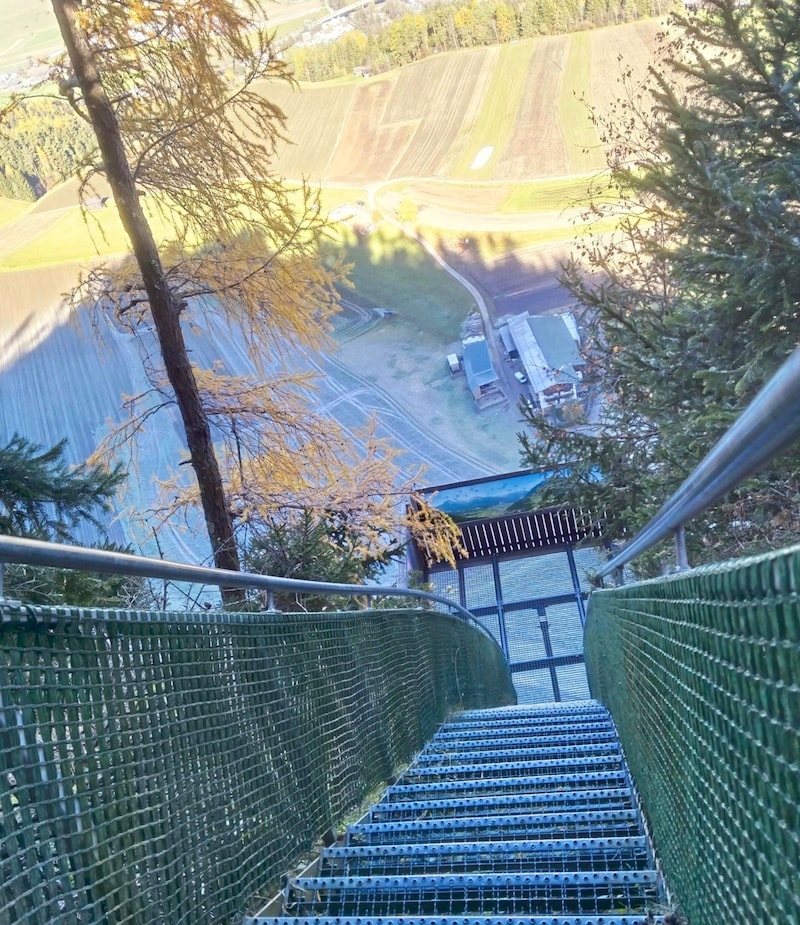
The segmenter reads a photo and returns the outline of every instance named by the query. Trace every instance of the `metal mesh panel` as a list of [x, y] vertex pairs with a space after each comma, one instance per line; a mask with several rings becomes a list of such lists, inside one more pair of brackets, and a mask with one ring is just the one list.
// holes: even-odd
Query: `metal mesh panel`
[[593, 594], [585, 644], [592, 692], [611, 709], [668, 878], [692, 925], [714, 925], [738, 916], [754, 922], [799, 922], [800, 916], [800, 548]]
[[591, 591], [591, 584], [589, 580], [589, 575], [596, 573], [600, 566], [605, 560], [600, 547], [594, 546], [583, 548], [576, 548], [572, 550], [577, 573], [581, 589], [586, 592]]
[[312, 615], [170, 615], [3, 609], [0, 626], [0, 924], [225, 923], [347, 811], [422, 746], [451, 709], [512, 702], [514, 692], [500, 651], [480, 632], [451, 616], [423, 611]]
[[570, 594], [574, 591], [567, 558], [563, 550], [553, 553], [541, 554], [525, 559], [514, 559], [501, 562], [499, 567], [504, 590], [504, 598], [509, 601], [536, 598], [550, 597], [565, 593]]
[[[496, 602], [496, 595], [491, 564], [470, 564], [464, 570], [465, 600], [469, 602], [465, 606], [471, 610], [486, 606], [494, 606]], [[438, 577], [437, 573], [432, 573], [431, 578]]]

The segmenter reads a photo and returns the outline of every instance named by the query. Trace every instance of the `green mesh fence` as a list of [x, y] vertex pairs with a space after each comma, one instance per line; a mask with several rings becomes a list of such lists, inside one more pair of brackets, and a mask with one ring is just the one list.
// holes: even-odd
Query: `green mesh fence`
[[592, 594], [586, 634], [586, 658], [592, 693], [608, 706], [617, 724], [667, 878], [691, 925], [718, 925], [725, 922], [800, 923], [800, 552], [800, 548]]
[[0, 624], [0, 925], [29, 923], [171, 925], [237, 921], [252, 901], [368, 792], [417, 752], [451, 710], [514, 702], [510, 677], [500, 651], [486, 636], [456, 618], [429, 611], [293, 615], [196, 616], [5, 609]]

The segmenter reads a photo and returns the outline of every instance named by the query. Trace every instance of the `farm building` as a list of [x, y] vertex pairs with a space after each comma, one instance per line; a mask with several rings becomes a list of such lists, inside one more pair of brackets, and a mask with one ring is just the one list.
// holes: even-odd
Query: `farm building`
[[493, 367], [488, 348], [486, 337], [467, 337], [462, 341], [463, 351], [463, 367], [466, 377], [468, 386], [475, 400], [480, 404], [483, 397], [498, 392], [498, 384], [499, 378]]
[[527, 313], [509, 319], [509, 330], [528, 378], [532, 396], [543, 411], [561, 403], [578, 400], [584, 395], [583, 378], [584, 363], [579, 350], [579, 334], [574, 317], [570, 313], [555, 315], [531, 316]]
[[500, 327], [498, 332], [501, 340], [506, 357], [510, 359], [518, 359], [519, 355], [511, 334], [508, 325], [504, 325]]

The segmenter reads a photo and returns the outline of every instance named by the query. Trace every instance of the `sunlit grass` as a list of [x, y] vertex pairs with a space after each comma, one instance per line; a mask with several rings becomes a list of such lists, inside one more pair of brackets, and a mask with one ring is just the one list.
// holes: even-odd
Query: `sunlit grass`
[[524, 213], [549, 212], [588, 206], [593, 201], [611, 202], [618, 197], [604, 190], [596, 190], [593, 183], [594, 175], [588, 175], [548, 180], [531, 181], [513, 186], [499, 209], [500, 213]]
[[591, 121], [589, 109], [585, 100], [591, 99], [590, 76], [591, 48], [591, 35], [587, 32], [571, 34], [564, 72], [559, 103], [560, 120], [567, 146], [571, 166], [574, 172], [582, 174], [605, 168], [605, 157], [595, 128]]
[[[504, 150], [514, 130], [524, 90], [533, 48], [532, 42], [522, 42], [501, 46], [499, 58], [477, 119], [471, 134], [472, 140], [452, 171], [455, 176], [482, 179], [491, 178], [495, 163]], [[474, 170], [470, 167], [482, 148], [493, 147], [491, 155], [483, 166]]]
[[[603, 234], [616, 231], [620, 220], [611, 218], [586, 225], [575, 225], [533, 230], [482, 231], [468, 233], [471, 248], [479, 255], [480, 259], [487, 262], [515, 251], [531, 247], [552, 245], [579, 239], [588, 234]], [[444, 239], [452, 239], [454, 233], [450, 230], [446, 231], [428, 226], [422, 226], [417, 229], [418, 233], [428, 241], [434, 242]]]
[[[35, 237], [25, 242], [15, 251], [0, 260], [0, 269], [22, 269], [77, 261], [126, 253], [130, 252], [130, 243], [116, 209], [111, 206], [107, 206], [101, 210], [83, 213], [78, 207], [65, 210], [57, 222]], [[168, 237], [170, 229], [166, 221], [152, 209], [145, 209], [157, 240]]]
[[0, 197], [0, 228], [13, 223], [32, 209], [34, 203], [26, 201]]
[[328, 213], [341, 206], [346, 205], [355, 205], [360, 202], [367, 203], [369, 194], [365, 188], [355, 187], [322, 187], [320, 191], [320, 201], [322, 209]]

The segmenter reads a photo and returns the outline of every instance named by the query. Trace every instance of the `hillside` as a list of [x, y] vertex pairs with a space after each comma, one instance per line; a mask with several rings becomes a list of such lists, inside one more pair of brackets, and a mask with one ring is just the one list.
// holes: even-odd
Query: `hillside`
[[356, 185], [406, 178], [435, 178], [468, 181], [518, 181], [588, 173], [605, 166], [598, 139], [583, 100], [602, 115], [619, 92], [620, 56], [638, 79], [652, 59], [660, 21], [647, 20], [616, 27], [437, 55], [395, 71], [369, 78], [300, 85], [300, 89], [270, 84], [263, 89], [285, 112], [290, 143], [281, 146], [276, 165], [288, 177], [305, 177], [313, 182]]
[[[525, 309], [534, 298], [551, 309], [564, 303], [554, 279], [560, 255], [530, 239], [524, 251], [500, 228], [541, 232], [543, 242], [570, 234], [561, 210], [586, 186], [579, 178], [603, 165], [593, 128], [577, 97], [584, 96], [604, 112], [615, 92], [619, 51], [634, 70], [641, 74], [653, 51], [656, 21], [610, 29], [439, 55], [387, 75], [292, 88], [271, 84], [266, 90], [287, 113], [287, 132], [294, 141], [279, 150], [277, 168], [287, 176], [323, 183], [323, 209], [355, 203], [367, 230], [375, 217], [366, 199], [390, 211], [404, 195], [442, 220], [436, 227], [456, 229], [436, 237], [436, 250], [474, 277], [500, 315]], [[403, 466], [426, 463], [431, 483], [515, 468], [519, 419], [515, 404], [479, 417], [462, 382], [450, 376], [443, 358], [458, 341], [460, 323], [474, 303], [470, 294], [414, 242], [383, 222], [370, 234], [342, 232], [329, 246], [353, 265], [354, 304], [342, 318], [340, 355], [319, 359], [319, 406], [355, 427], [377, 414], [384, 433], [406, 449]], [[92, 449], [119, 414], [121, 396], [144, 389], [137, 346], [114, 332], [100, 349], [79, 319], [76, 328], [66, 324], [59, 300], [92, 256], [118, 253], [126, 246], [121, 224], [111, 206], [82, 215], [77, 207], [77, 183], [70, 182], [52, 191], [32, 207], [0, 202], [0, 288], [6, 304], [0, 323], [0, 434], [19, 433], [45, 445], [67, 436], [76, 462]], [[169, 418], [147, 436], [125, 504], [141, 513], [155, 502], [154, 472], [164, 477], [180, 454], [179, 425]], [[237, 370], [241, 361], [235, 341], [217, 332], [192, 346], [205, 361], [220, 359]], [[496, 236], [496, 259], [462, 248], [472, 223]], [[169, 555], [191, 559], [186, 538], [177, 533], [168, 540]], [[391, 319], [376, 320], [372, 305], [391, 308]], [[124, 535], [133, 538], [127, 514], [121, 515]]]

